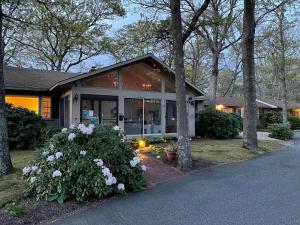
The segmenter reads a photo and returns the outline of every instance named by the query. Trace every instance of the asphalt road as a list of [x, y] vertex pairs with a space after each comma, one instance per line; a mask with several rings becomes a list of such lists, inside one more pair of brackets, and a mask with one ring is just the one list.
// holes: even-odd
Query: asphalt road
[[182, 178], [161, 184], [150, 190], [131, 194], [127, 196], [110, 200], [103, 204], [81, 210], [72, 215], [54, 222], [55, 225], [161, 225], [274, 225], [300, 225], [300, 133], [298, 133], [296, 143], [294, 147], [264, 156], [257, 159], [235, 164], [221, 166], [205, 170], [193, 172], [189, 175]]

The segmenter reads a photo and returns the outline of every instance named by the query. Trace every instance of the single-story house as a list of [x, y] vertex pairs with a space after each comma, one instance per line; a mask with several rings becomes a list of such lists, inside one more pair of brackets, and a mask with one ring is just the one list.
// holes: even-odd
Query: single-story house
[[[243, 97], [231, 97], [228, 96], [224, 97], [217, 97], [216, 102], [216, 109], [224, 112], [235, 113], [240, 114], [243, 118], [244, 112], [244, 102]], [[281, 111], [282, 109], [282, 101], [277, 99], [258, 99], [256, 100], [257, 106], [257, 112], [258, 118], [266, 112], [271, 111]], [[289, 114], [296, 116], [300, 119], [300, 103], [298, 103], [294, 101], [289, 101], [288, 104], [288, 110]], [[208, 105], [205, 102], [204, 105]]]
[[[6, 101], [16, 106], [21, 106], [34, 111], [49, 123], [61, 127], [65, 127], [83, 122], [101, 123], [105, 124], [118, 125], [125, 133], [129, 137], [145, 135], [176, 135], [177, 130], [176, 107], [175, 80], [175, 75], [171, 68], [170, 68], [150, 53], [136, 58], [99, 69], [93, 69], [87, 73], [77, 74], [62, 72], [43, 70], [19, 68], [6, 66], [4, 70], [6, 93]], [[188, 118], [189, 136], [195, 136], [195, 117], [196, 109], [200, 108], [204, 98], [196, 100], [194, 98], [205, 95], [201, 90], [188, 81], [185, 82]]]

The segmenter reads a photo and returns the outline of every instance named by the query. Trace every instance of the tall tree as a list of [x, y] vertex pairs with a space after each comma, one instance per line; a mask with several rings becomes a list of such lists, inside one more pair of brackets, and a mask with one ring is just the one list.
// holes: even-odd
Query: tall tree
[[5, 174], [9, 172], [12, 168], [12, 166], [9, 149], [8, 140], [8, 133], [7, 126], [6, 111], [5, 94], [4, 73], [3, 66], [4, 68], [4, 48], [3, 27], [3, 20], [4, 16], [3, 11], [3, 1], [1, 0], [0, 3], [0, 176]]
[[258, 149], [257, 133], [256, 129], [257, 121], [257, 117], [256, 110], [257, 112], [256, 97], [256, 83], [255, 74], [254, 51], [255, 25], [255, 0], [244, 0], [244, 14], [243, 23], [242, 46], [242, 55], [243, 73], [244, 95], [244, 114], [243, 131], [243, 135], [244, 147], [248, 149]]
[[123, 16], [125, 12], [120, 0], [114, 1], [75, 0], [62, 0], [48, 1], [39, 0], [35, 1], [31, 1], [31, 7], [28, 7], [26, 12], [29, 17], [33, 26], [29, 26], [21, 39], [17, 35], [13, 40], [25, 47], [26, 60], [25, 64], [28, 66], [60, 71], [68, 71], [72, 68], [81, 64], [86, 60], [106, 52], [110, 43], [106, 36], [106, 32], [110, 25], [106, 22], [119, 16]]
[[181, 168], [187, 168], [191, 167], [192, 163], [191, 153], [189, 148], [188, 137], [187, 107], [186, 102], [185, 76], [184, 63], [184, 53], [183, 49], [184, 43], [191, 34], [197, 27], [197, 23], [199, 18], [206, 9], [209, 3], [209, 0], [205, 0], [205, 1], [198, 9], [194, 11], [192, 18], [188, 24], [187, 29], [183, 32], [182, 24], [181, 9], [181, 0], [170, 0], [171, 17], [173, 44], [174, 64], [176, 80], [176, 91], [177, 113], [177, 122], [178, 144], [178, 157], [179, 164]]

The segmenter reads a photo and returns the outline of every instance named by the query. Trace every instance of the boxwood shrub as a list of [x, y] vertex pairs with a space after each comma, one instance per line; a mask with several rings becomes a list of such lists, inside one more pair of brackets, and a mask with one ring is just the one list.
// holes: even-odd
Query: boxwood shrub
[[42, 141], [41, 138], [42, 131], [46, 125], [42, 119], [32, 111], [29, 111], [28, 109], [17, 107], [7, 104], [6, 108], [7, 122], [8, 126], [8, 130], [9, 146], [11, 150], [28, 149], [32, 149]]
[[290, 116], [292, 115], [288, 116], [288, 120], [290, 124], [292, 130], [293, 129], [300, 129], [300, 119], [298, 117], [294, 116]]
[[292, 139], [294, 134], [292, 130], [286, 127], [282, 124], [273, 124], [268, 127], [268, 128], [270, 132], [270, 137], [283, 140], [287, 140]]
[[241, 130], [242, 119], [237, 115], [236, 114], [228, 113], [223, 112], [215, 110], [206, 110], [197, 114], [196, 119], [196, 134], [197, 136], [213, 138], [218, 138], [222, 139], [229, 138], [233, 138], [237, 136]]
[[134, 151], [130, 144], [124, 142], [123, 136], [120, 132], [117, 126], [113, 127], [102, 125], [88, 125], [80, 124], [76, 127], [64, 128], [61, 133], [55, 134], [41, 149], [40, 157], [31, 165], [23, 168], [23, 175], [27, 182], [27, 193], [35, 195], [38, 199], [57, 200], [59, 203], [69, 199], [75, 199], [80, 202], [95, 197], [110, 196], [119, 193], [123, 193], [138, 190], [146, 185], [144, 173], [146, 167], [140, 163], [140, 159], [136, 156]]

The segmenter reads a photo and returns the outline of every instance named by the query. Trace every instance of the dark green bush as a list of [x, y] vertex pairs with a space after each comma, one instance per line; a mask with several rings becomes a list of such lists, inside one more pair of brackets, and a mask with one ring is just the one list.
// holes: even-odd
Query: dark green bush
[[146, 169], [140, 160], [136, 155], [132, 147], [128, 143], [124, 142], [123, 135], [117, 126], [113, 128], [106, 125], [95, 125], [91, 124], [88, 126], [80, 124], [76, 127], [68, 129], [64, 128], [60, 133], [54, 135], [45, 145], [41, 150], [39, 158], [31, 165], [23, 168], [23, 175], [27, 182], [27, 193], [31, 193], [39, 199], [46, 199], [50, 201], [57, 201], [61, 203], [70, 199], [75, 199], [80, 202], [95, 197], [99, 197], [110, 196], [119, 193], [129, 192], [140, 189], [146, 185], [144, 173]]
[[275, 124], [279, 124], [283, 122], [282, 113], [280, 112], [275, 111], [273, 112], [267, 112], [263, 114], [262, 119], [262, 125], [266, 128], [268, 128], [269, 125]]
[[27, 149], [31, 149], [33, 148], [42, 141], [41, 138], [42, 130], [46, 125], [43, 120], [39, 117], [32, 111], [30, 111], [24, 108], [14, 107], [8, 104], [6, 108], [7, 112], [8, 132], [9, 141], [9, 145], [11, 150]]
[[291, 129], [300, 129], [300, 119], [298, 117], [294, 116], [290, 116], [292, 115], [288, 116], [288, 120], [291, 126]]
[[41, 137], [41, 142], [44, 143], [51, 139], [53, 136], [54, 135], [58, 133], [60, 133], [61, 130], [57, 127], [54, 127], [46, 126], [42, 128]]
[[292, 139], [294, 134], [293, 131], [286, 127], [282, 124], [273, 124], [268, 127], [268, 128], [270, 132], [270, 137], [283, 140], [287, 140]]
[[241, 130], [241, 119], [240, 117], [236, 115], [231, 113], [227, 113], [215, 110], [206, 110], [199, 113], [197, 114], [196, 119], [196, 135], [199, 136], [204, 137], [225, 139], [228, 138], [233, 138], [237, 136]]

